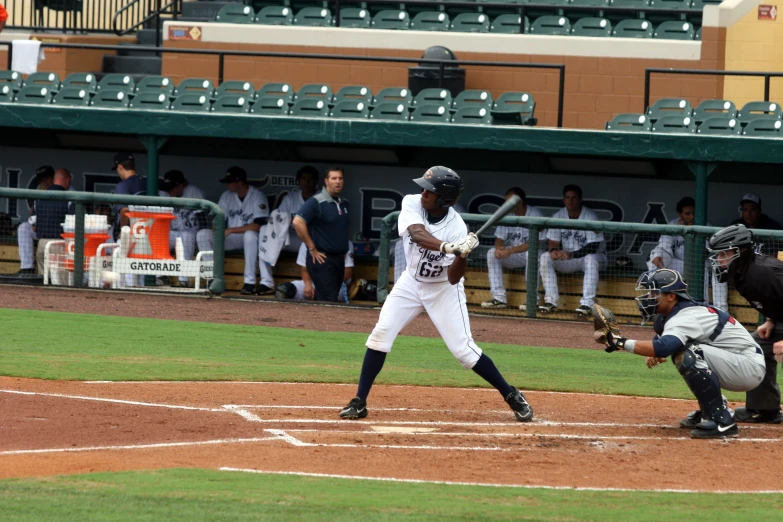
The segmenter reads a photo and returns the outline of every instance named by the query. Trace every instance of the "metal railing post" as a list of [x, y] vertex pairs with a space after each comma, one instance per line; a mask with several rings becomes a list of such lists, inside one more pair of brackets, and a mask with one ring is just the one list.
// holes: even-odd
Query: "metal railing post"
[[649, 104], [650, 92], [650, 82], [651, 72], [649, 69], [645, 69], [644, 90], [643, 106], [642, 113], [646, 114]]
[[335, 8], [336, 14], [335, 23], [336, 27], [340, 27], [341, 25], [341, 2], [340, 0], [336, 0], [335, 4]]
[[764, 78], [764, 101], [769, 101], [770, 95], [770, 75], [765, 75]]
[[73, 286], [80, 289], [83, 285], [84, 273], [84, 261], [85, 229], [84, 225], [85, 215], [85, 204], [82, 202], [77, 202], [75, 211], [74, 252]]
[[223, 83], [224, 75], [224, 53], [220, 53], [219, 56], [219, 60], [218, 81], [218, 85]]
[[528, 246], [528, 265], [526, 273], [526, 298], [525, 302], [526, 306], [526, 316], [532, 318], [536, 317], [538, 300], [539, 262], [539, 252], [540, 228], [533, 226], [529, 228]]
[[213, 279], [209, 286], [209, 290], [212, 294], [217, 295], [224, 293], [225, 289], [225, 230], [226, 226], [225, 216], [222, 212], [216, 213], [213, 210], [213, 228], [214, 232], [213, 249]]
[[382, 221], [382, 225], [379, 248], [379, 258], [377, 282], [377, 293], [376, 295], [378, 303], [384, 303], [388, 295], [390, 256], [390, 244], [391, 230], [399, 215], [399, 212], [393, 212], [385, 217]]
[[559, 76], [560, 74], [559, 82], [558, 105], [557, 127], [562, 129], [563, 120], [564, 100], [565, 72], [565, 65], [562, 65], [559, 70]]

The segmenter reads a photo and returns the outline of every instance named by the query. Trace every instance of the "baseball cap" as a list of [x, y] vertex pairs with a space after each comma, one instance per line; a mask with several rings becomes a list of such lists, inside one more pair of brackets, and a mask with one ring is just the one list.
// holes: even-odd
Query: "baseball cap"
[[163, 177], [163, 181], [160, 188], [165, 191], [168, 191], [186, 181], [184, 174], [179, 170], [170, 170], [165, 173]]
[[38, 180], [52, 178], [54, 177], [54, 171], [53, 167], [48, 165], [44, 165], [37, 168], [35, 174], [35, 175]]
[[230, 183], [238, 181], [247, 181], [247, 176], [246, 171], [242, 168], [238, 166], [232, 166], [227, 170], [226, 174], [223, 178], [218, 181], [221, 183]]
[[111, 170], [116, 171], [119, 164], [126, 161], [131, 160], [129, 161], [134, 161], [134, 157], [131, 153], [125, 152], [121, 152], [114, 155], [114, 164]]
[[752, 202], [757, 204], [761, 207], [761, 199], [758, 195], [751, 193], [746, 193], [742, 198], [740, 202], [740, 206], [741, 205], [745, 202]]

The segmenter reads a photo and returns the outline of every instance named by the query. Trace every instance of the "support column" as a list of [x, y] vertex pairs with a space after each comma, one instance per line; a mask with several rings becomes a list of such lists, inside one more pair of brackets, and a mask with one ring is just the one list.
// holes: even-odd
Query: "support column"
[[75, 211], [74, 252], [74, 257], [73, 286], [80, 289], [83, 285], [84, 273], [84, 257], [85, 235], [85, 228], [84, 224], [85, 218], [85, 204], [77, 201]]
[[140, 139], [146, 149], [147, 155], [147, 195], [152, 196], [158, 196], [159, 159], [160, 149], [164, 146], [168, 139], [156, 136], [142, 136]]
[[[686, 239], [685, 248], [685, 279], [689, 286], [689, 294], [700, 303], [704, 297], [704, 283], [706, 255], [705, 241], [709, 239], [702, 236], [688, 235]], [[717, 168], [717, 163], [695, 162], [688, 162], [687, 166], [695, 176], [695, 226], [706, 226], [708, 205], [708, 176]]]

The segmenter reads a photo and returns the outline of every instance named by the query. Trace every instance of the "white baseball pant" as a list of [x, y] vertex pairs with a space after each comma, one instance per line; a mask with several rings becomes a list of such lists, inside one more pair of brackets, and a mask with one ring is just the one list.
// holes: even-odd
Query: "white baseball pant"
[[510, 268], [525, 268], [525, 277], [528, 278], [527, 260], [528, 256], [528, 252], [516, 253], [504, 259], [499, 259], [495, 257], [496, 248], [490, 248], [487, 253], [487, 262], [490, 287], [490, 291], [493, 298], [504, 303], [507, 303], [506, 289], [503, 280], [503, 267]]
[[[274, 289], [275, 285], [273, 271], [273, 267], [268, 263], [262, 260], [259, 255], [260, 284], [264, 285], [270, 288]], [[301, 245], [301, 241], [297, 237], [298, 242], [294, 243], [290, 241], [289, 245], [283, 246], [282, 251], [297, 254]]]
[[584, 272], [582, 297], [579, 305], [592, 306], [595, 302], [595, 298], [599, 275], [600, 264], [605, 261], [605, 256], [601, 254], [589, 254], [580, 258], [564, 260], [553, 260], [548, 251], [542, 253], [540, 257], [540, 272], [545, 291], [545, 302], [558, 306], [559, 294], [556, 272], [567, 273]]
[[30, 222], [25, 221], [20, 223], [17, 230], [18, 252], [20, 263], [20, 269], [30, 269], [34, 268], [34, 241], [37, 237]]
[[765, 374], [765, 366], [764, 357], [762, 353], [747, 355], [738, 354], [706, 344], [694, 344], [690, 348], [697, 357], [696, 367], [703, 369], [708, 368], [716, 373], [719, 379], [721, 388], [730, 391], [749, 391], [754, 389], [763, 381]]
[[[713, 273], [708, 259], [705, 262], [704, 287], [704, 294], [703, 299], [709, 302], [708, 290], [710, 275], [712, 273], [712, 291], [713, 297], [712, 304], [723, 310], [728, 310], [728, 288], [727, 283], [719, 283]], [[677, 271], [684, 276], [684, 260], [674, 258], [666, 253], [662, 254], [663, 266]], [[648, 270], [653, 270], [657, 268], [651, 261], [647, 261]]]
[[[292, 283], [296, 289], [296, 294], [292, 299], [296, 300], [301, 301], [305, 300], [304, 292], [305, 284], [303, 280], [295, 280], [290, 282]], [[338, 294], [338, 301], [348, 303], [347, 294], [347, 286], [344, 281], [341, 286], [340, 290]]]
[[[244, 273], [244, 284], [256, 285], [256, 268], [258, 261], [258, 249], [259, 233], [252, 231], [246, 231], [242, 234], [231, 234], [225, 238], [225, 250], [243, 250], [245, 260]], [[213, 232], [209, 229], [203, 229], [198, 231], [197, 236], [197, 242], [199, 251], [205, 251], [212, 250], [213, 246]]]
[[[183, 246], [183, 253], [185, 260], [193, 260], [196, 243], [196, 237], [194, 233], [189, 231], [170, 231], [170, 249], [175, 249], [176, 245], [176, 239], [181, 237]], [[189, 279], [187, 276], [182, 276], [178, 278], [182, 283], [187, 283]]]
[[466, 369], [472, 369], [483, 352], [475, 343], [472, 337], [466, 303], [466, 296], [462, 282], [452, 286], [448, 281], [437, 283], [419, 283], [405, 270], [396, 283], [384, 303], [377, 323], [366, 343], [367, 348], [383, 352], [390, 352], [394, 341], [401, 330], [423, 311], [427, 312], [450, 351]]

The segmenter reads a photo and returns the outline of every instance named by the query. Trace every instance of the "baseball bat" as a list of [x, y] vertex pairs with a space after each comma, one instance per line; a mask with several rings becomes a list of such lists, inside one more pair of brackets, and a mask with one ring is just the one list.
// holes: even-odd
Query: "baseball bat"
[[521, 202], [521, 198], [517, 195], [514, 195], [503, 203], [478, 230], [475, 234], [479, 236], [487, 229], [494, 225], [509, 213]]

